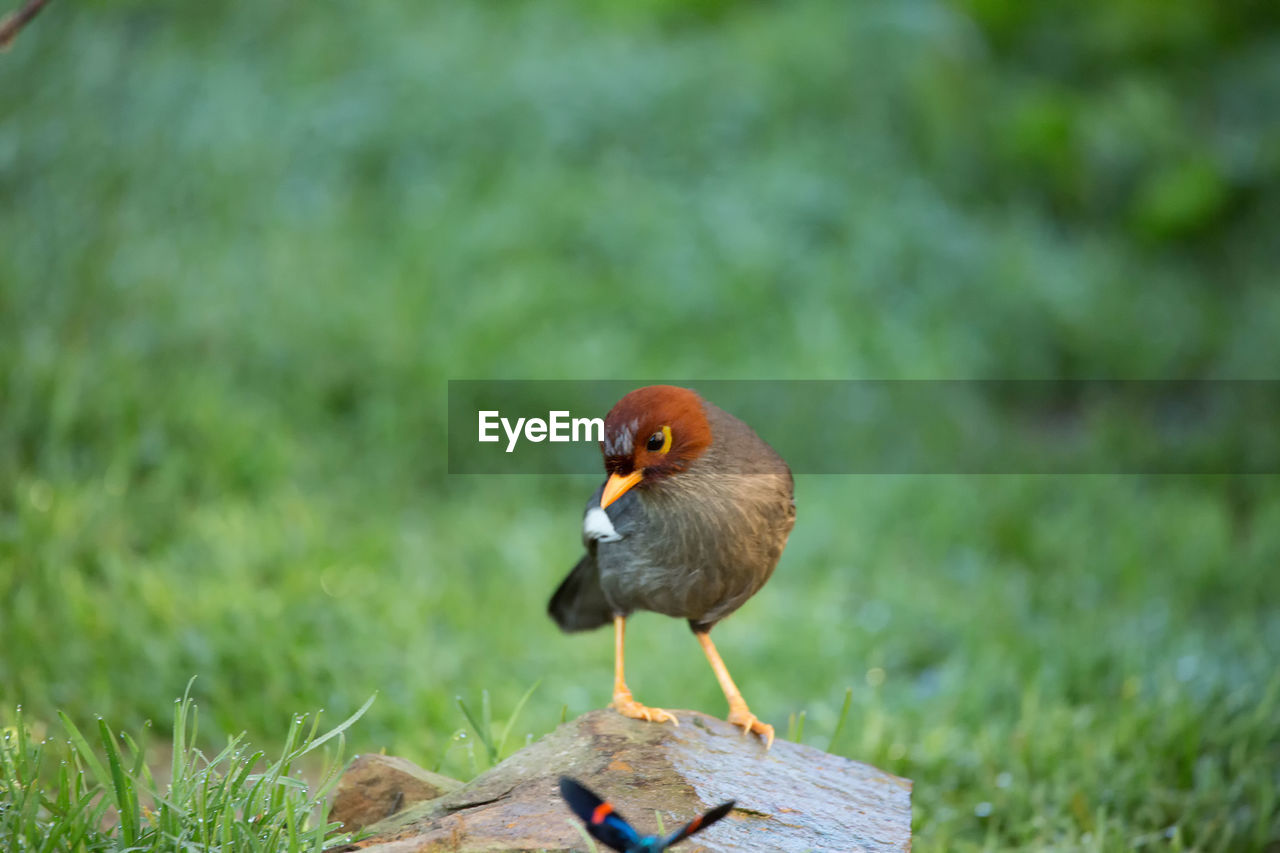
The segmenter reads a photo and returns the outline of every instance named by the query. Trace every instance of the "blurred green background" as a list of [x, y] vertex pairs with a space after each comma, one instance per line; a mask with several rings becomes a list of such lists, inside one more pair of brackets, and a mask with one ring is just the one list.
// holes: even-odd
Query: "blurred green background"
[[[334, 723], [378, 690], [378, 703], [350, 734], [356, 751], [386, 750], [463, 777], [476, 770], [455, 695], [478, 707], [486, 689], [499, 719], [539, 683], [515, 730], [536, 735], [609, 699], [612, 643], [606, 634], [561, 636], [544, 614], [545, 600], [579, 554], [579, 513], [597, 478], [447, 477], [446, 380], [493, 378], [1280, 378], [1280, 4], [1205, 0], [813, 2], [479, 2], [475, 3], [52, 3], [0, 60], [0, 721], [19, 703], [30, 720], [103, 715], [122, 728], [164, 722], [191, 675], [207, 726], [278, 744], [291, 714], [324, 708]], [[913, 778], [918, 849], [1276, 849], [1280, 839], [1280, 485], [1276, 477], [801, 477], [797, 528], [773, 581], [716, 635], [754, 711], [781, 728], [803, 711], [806, 740], [826, 749], [847, 687], [854, 702], [833, 750]], [[629, 635], [629, 680], [643, 702], [723, 713], [723, 697], [683, 623], [640, 615]]]

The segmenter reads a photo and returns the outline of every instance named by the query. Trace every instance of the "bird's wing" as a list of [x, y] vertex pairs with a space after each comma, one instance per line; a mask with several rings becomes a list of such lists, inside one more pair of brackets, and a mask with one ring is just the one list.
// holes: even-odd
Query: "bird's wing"
[[620, 542], [637, 529], [641, 521], [641, 511], [633, 494], [625, 494], [606, 509], [599, 506], [604, 484], [595, 492], [584, 510], [583, 541], [587, 551], [555, 592], [548, 606], [548, 612], [561, 629], [568, 632], [592, 630], [612, 622], [614, 611], [601, 588], [597, 556], [598, 549], [602, 544]]
[[548, 605], [548, 613], [562, 631], [573, 632], [592, 630], [608, 624], [612, 621], [614, 614], [601, 586], [598, 566], [593, 552], [584, 555], [554, 593]]
[[729, 801], [718, 806], [693, 820], [667, 838], [664, 843], [664, 847], [669, 847], [702, 830], [726, 816], [734, 807], [736, 801]]
[[624, 853], [640, 841], [639, 835], [611, 805], [571, 778], [561, 776], [560, 783], [561, 795], [577, 816], [583, 820], [589, 833], [595, 838], [619, 853]]

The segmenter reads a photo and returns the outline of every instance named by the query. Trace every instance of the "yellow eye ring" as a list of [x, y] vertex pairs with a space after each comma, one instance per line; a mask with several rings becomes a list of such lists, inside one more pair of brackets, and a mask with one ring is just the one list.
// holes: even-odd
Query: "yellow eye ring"
[[660, 432], [656, 432], [651, 435], [646, 443], [646, 449], [651, 452], [665, 454], [669, 451], [672, 445], [672, 433], [670, 427], [665, 425], [661, 427]]

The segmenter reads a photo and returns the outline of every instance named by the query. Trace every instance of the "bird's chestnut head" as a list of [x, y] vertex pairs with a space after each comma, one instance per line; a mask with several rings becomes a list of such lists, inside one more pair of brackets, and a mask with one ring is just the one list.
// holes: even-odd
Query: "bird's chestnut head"
[[656, 385], [637, 389], [619, 400], [605, 418], [604, 440], [601, 444], [606, 470], [610, 476], [601, 499], [601, 508], [606, 507], [637, 484], [654, 482], [682, 471], [710, 446], [713, 437], [700, 397], [691, 390], [669, 385]]

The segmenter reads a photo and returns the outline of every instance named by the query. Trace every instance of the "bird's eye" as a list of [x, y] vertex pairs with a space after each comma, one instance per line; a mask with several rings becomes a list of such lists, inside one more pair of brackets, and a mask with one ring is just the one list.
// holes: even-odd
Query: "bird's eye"
[[666, 453], [670, 448], [672, 441], [672, 434], [669, 426], [663, 426], [660, 430], [651, 435], [647, 440], [646, 447], [648, 451], [658, 453]]

